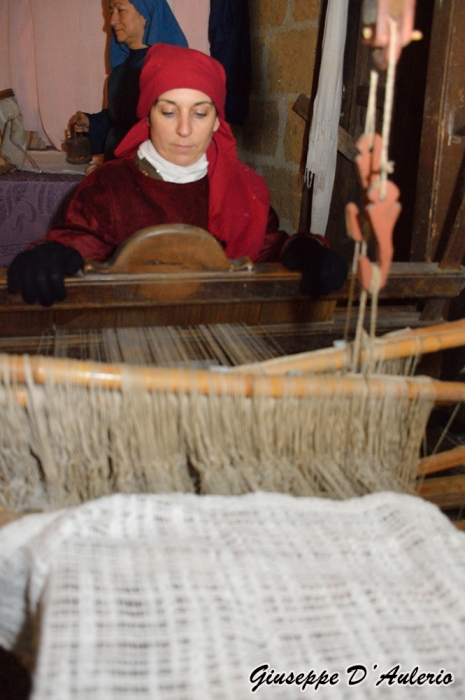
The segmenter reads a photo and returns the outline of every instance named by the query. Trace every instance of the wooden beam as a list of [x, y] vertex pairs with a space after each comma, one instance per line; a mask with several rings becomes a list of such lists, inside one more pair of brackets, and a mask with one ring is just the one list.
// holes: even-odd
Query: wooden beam
[[423, 498], [434, 503], [441, 508], [451, 508], [465, 506], [465, 474], [425, 479], [418, 487], [418, 494]]
[[[358, 153], [355, 139], [343, 128], [339, 125], [338, 130], [338, 151], [348, 159], [349, 161], [354, 162]], [[293, 111], [310, 124], [312, 115], [311, 102], [309, 95], [300, 94], [293, 106]]]
[[425, 457], [419, 461], [418, 474], [425, 475], [442, 471], [465, 464], [465, 446], [461, 446], [433, 455]]
[[[58, 309], [95, 307], [104, 304], [117, 306], [146, 305], [171, 305], [175, 303], [229, 303], [243, 301], [270, 301], [306, 299], [299, 294], [300, 273], [288, 270], [278, 263], [257, 263], [252, 271], [219, 272], [127, 274], [119, 273], [92, 273], [79, 277], [71, 277], [66, 279], [67, 299], [53, 307]], [[453, 298], [465, 288], [465, 268], [461, 267], [457, 270], [441, 270], [437, 263], [412, 263], [394, 262], [386, 286], [381, 290], [380, 299], [422, 299], [434, 297]], [[0, 311], [9, 312], [22, 310], [39, 311], [41, 307], [25, 304], [19, 294], [8, 294], [5, 269], [0, 269]], [[325, 299], [343, 300], [347, 298], [350, 279], [339, 292], [328, 295]]]
[[[346, 302], [350, 281], [349, 279], [342, 290], [316, 302], [299, 294], [300, 273], [289, 271], [278, 263], [256, 264], [253, 271], [218, 272], [129, 274], [94, 273], [66, 279], [67, 299], [49, 308], [25, 304], [19, 294], [8, 294], [5, 269], [0, 269], [0, 337], [8, 337], [30, 335], [52, 327], [83, 328], [93, 314], [94, 320], [88, 327], [114, 327], [126, 325], [189, 325], [201, 323], [243, 322], [248, 324], [293, 323], [330, 320], [337, 301]], [[465, 288], [465, 268], [441, 271], [437, 263], [394, 263], [385, 288], [381, 291], [380, 298], [388, 300], [413, 300], [433, 298], [454, 298]]]
[[460, 105], [451, 111], [450, 120], [451, 118], [451, 132], [453, 136], [461, 137], [465, 135], [465, 105]]
[[415, 217], [412, 236], [411, 259], [416, 261], [438, 259], [437, 248], [444, 235], [448, 235], [453, 222], [448, 222], [450, 205], [455, 189], [461, 162], [465, 153], [465, 140], [453, 137], [451, 130], [451, 110], [462, 106], [463, 94], [463, 75], [465, 67], [465, 55], [463, 51], [463, 43], [465, 39], [465, 4], [459, 0], [447, 0], [447, 2], [435, 2], [429, 58], [427, 84], [426, 90], [416, 192]]
[[[461, 199], [447, 243], [444, 253], [440, 262], [440, 268], [445, 270], [458, 268], [463, 262], [465, 255], [465, 187], [462, 187]], [[462, 163], [459, 176], [462, 181], [465, 181], [465, 159]]]

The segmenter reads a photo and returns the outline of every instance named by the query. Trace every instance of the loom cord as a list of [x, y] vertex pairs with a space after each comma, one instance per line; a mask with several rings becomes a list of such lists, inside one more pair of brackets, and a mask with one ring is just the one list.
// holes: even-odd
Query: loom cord
[[[388, 63], [383, 114], [379, 179], [380, 183], [380, 202], [385, 201], [387, 176], [395, 170], [393, 164], [389, 159], [389, 146], [394, 98], [395, 79], [397, 59], [396, 44], [397, 40], [396, 21], [389, 17], [389, 27], [390, 31], [388, 51]], [[370, 83], [364, 133], [370, 135], [372, 144], [375, 136], [376, 106], [376, 98], [378, 82], [378, 71], [371, 69], [370, 74]], [[378, 308], [378, 299], [381, 286], [380, 272], [377, 265], [371, 265], [371, 274], [370, 292], [371, 300], [370, 341], [374, 342]], [[352, 365], [353, 372], [359, 363], [359, 353], [362, 347], [363, 322], [367, 300], [367, 292], [362, 288], [360, 299]], [[359, 255], [366, 256], [366, 241], [364, 240], [361, 247], [355, 245], [353, 263], [353, 268], [357, 270]], [[349, 314], [352, 307], [352, 300], [349, 295], [349, 302], [347, 312]], [[348, 315], [347, 317], [345, 339], [348, 339]], [[350, 295], [354, 293], [354, 288], [350, 287]], [[372, 177], [376, 174], [372, 173]]]
[[[1, 359], [6, 366], [1, 396], [5, 414], [18, 413], [17, 401], [3, 401], [10, 389], [9, 377], [15, 377], [14, 386], [25, 380], [26, 406], [20, 410], [25, 429], [11, 439], [24, 442], [33, 453], [33, 446], [46, 444], [55, 473], [50, 472], [48, 462], [43, 470], [47, 509], [67, 506], [117, 491], [126, 493], [196, 490], [200, 493], [236, 495], [256, 490], [276, 491], [299, 496], [318, 496], [345, 498], [379, 490], [414, 491], [419, 447], [435, 397], [433, 380], [357, 376], [271, 377], [200, 371], [164, 370], [45, 358], [10, 357]], [[31, 501], [16, 494], [15, 509], [30, 509]], [[16, 463], [16, 478], [32, 466]], [[39, 474], [44, 450], [35, 451]], [[0, 458], [7, 456], [1, 443]]]

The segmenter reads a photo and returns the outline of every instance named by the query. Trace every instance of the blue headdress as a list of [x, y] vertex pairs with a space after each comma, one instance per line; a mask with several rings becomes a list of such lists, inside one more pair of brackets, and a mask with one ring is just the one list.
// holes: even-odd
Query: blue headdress
[[[140, 14], [146, 19], [146, 23], [143, 41], [147, 46], [151, 46], [156, 43], [163, 43], [186, 47], [188, 46], [187, 41], [171, 9], [166, 0], [130, 0]], [[117, 42], [112, 31], [110, 46], [110, 65], [112, 69], [124, 61], [129, 56], [129, 51], [128, 47]]]

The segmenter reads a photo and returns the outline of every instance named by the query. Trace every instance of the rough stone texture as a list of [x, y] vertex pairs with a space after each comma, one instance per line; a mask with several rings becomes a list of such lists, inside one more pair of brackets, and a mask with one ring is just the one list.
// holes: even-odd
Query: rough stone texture
[[267, 83], [267, 50], [265, 46], [258, 41], [258, 37], [253, 37], [251, 40], [251, 62], [252, 66], [251, 79], [251, 85], [252, 95], [261, 95], [269, 97], [269, 93]]
[[293, 9], [292, 16], [295, 22], [299, 22], [307, 20], [313, 20], [319, 16], [320, 6], [320, 0], [293, 0]]
[[289, 169], [276, 167], [264, 166], [262, 169], [262, 173], [270, 189], [272, 205], [278, 214], [281, 227], [290, 233], [296, 231], [298, 227], [302, 182], [302, 178], [298, 172], [296, 173]]
[[287, 102], [287, 120], [283, 143], [284, 149], [284, 157], [287, 162], [291, 162], [300, 167], [305, 160], [307, 140], [308, 136], [306, 128], [306, 122], [292, 110], [295, 99], [292, 99]]
[[284, 23], [288, 9], [289, 0], [250, 0], [249, 7], [252, 30], [256, 29], [265, 30], [271, 28], [280, 27]]
[[278, 145], [279, 114], [276, 101], [271, 99], [265, 100], [252, 98], [250, 105], [250, 115], [247, 121], [241, 129], [241, 133], [239, 137], [240, 147], [248, 152], [249, 157], [253, 154], [257, 156], [264, 155], [275, 156]]
[[317, 38], [317, 32], [315, 28], [310, 27], [301, 31], [294, 30], [279, 34], [269, 42], [268, 71], [268, 78], [271, 93], [304, 93], [309, 94], [311, 88]]
[[289, 232], [297, 228], [299, 219], [302, 184], [301, 165], [306, 156], [306, 130], [304, 121], [292, 111], [292, 106], [300, 93], [311, 94], [320, 7], [320, 0], [249, 0], [251, 27], [252, 61], [252, 89], [249, 117], [244, 125], [234, 129], [238, 142], [238, 151], [241, 158], [266, 178], [273, 204], [281, 220], [282, 227]]

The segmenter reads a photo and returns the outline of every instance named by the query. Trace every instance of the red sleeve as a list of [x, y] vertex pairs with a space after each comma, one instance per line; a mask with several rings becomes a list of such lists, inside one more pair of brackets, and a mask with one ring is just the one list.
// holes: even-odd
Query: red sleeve
[[105, 261], [114, 251], [114, 242], [106, 236], [105, 227], [101, 222], [110, 222], [113, 198], [111, 192], [106, 191], [105, 182], [102, 178], [97, 178], [96, 171], [85, 178], [76, 191], [68, 207], [64, 223], [50, 228], [47, 234], [46, 240], [55, 241], [74, 248], [80, 252], [84, 259], [99, 261]]
[[179, 223], [206, 228], [208, 223], [208, 181], [206, 177], [191, 183], [179, 184], [155, 180], [138, 171], [133, 159], [120, 159], [107, 162], [84, 179], [69, 204], [64, 224], [52, 227], [47, 235], [47, 240], [52, 240], [76, 248], [86, 260], [106, 261], [129, 236], [149, 226], [172, 223]]

